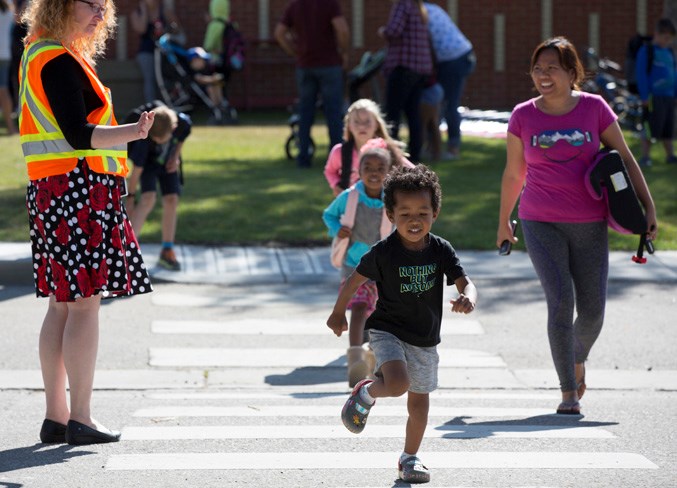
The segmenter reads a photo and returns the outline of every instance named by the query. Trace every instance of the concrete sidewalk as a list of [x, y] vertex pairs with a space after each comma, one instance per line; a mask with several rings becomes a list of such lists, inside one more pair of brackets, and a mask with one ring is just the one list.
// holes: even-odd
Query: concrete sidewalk
[[[318, 283], [338, 280], [338, 271], [331, 266], [329, 258], [329, 247], [301, 248], [273, 248], [261, 247], [180, 245], [176, 247], [177, 256], [182, 265], [182, 270], [176, 273], [156, 266], [160, 247], [156, 244], [143, 244], [141, 249], [153, 280], [180, 283], [234, 285], [244, 285], [290, 283]], [[515, 251], [509, 256], [501, 257], [494, 251], [471, 251], [459, 250], [459, 256], [470, 277], [476, 279], [533, 279], [537, 277], [526, 252]], [[610, 254], [610, 280], [622, 280], [677, 283], [677, 251], [658, 251], [653, 255], [646, 255], [648, 263], [640, 265], [631, 261], [633, 251], [615, 251]], [[29, 285], [33, 283], [29, 243], [0, 243], [0, 285]]]

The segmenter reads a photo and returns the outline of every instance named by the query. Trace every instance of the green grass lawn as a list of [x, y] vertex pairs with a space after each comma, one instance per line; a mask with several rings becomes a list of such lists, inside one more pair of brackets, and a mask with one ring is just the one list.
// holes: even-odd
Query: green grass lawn
[[[177, 243], [216, 244], [302, 245], [330, 243], [320, 214], [333, 198], [322, 172], [327, 153], [327, 137], [324, 125], [316, 124], [312, 133], [318, 147], [312, 169], [299, 170], [284, 154], [284, 143], [290, 131], [286, 124], [287, 113], [279, 112], [272, 114], [243, 114], [240, 126], [216, 127], [196, 126], [184, 147], [185, 188], [179, 208]], [[501, 175], [505, 162], [505, 141], [470, 137], [465, 137], [462, 160], [450, 162], [433, 162], [429, 164], [439, 175], [443, 190], [443, 209], [432, 231], [450, 240], [459, 249], [494, 249]], [[24, 202], [26, 174], [17, 136], [9, 137], [0, 130], [0, 241], [27, 241], [27, 222]], [[677, 250], [677, 167], [664, 164], [661, 148], [653, 147], [654, 166], [645, 172], [657, 206], [660, 229], [656, 248]], [[160, 242], [159, 208], [151, 214], [140, 238], [144, 242]], [[612, 249], [634, 250], [638, 242], [636, 236], [622, 236], [610, 231]], [[630, 143], [637, 154], [638, 140], [628, 137]], [[521, 242], [516, 248], [523, 249]]]

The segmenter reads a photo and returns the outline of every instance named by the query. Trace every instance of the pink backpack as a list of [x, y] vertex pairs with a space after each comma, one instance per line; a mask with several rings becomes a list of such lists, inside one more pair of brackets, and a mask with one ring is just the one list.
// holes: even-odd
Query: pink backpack
[[[345, 211], [340, 220], [341, 225], [352, 229], [354, 223], [359, 197], [359, 193], [353, 186], [349, 192]], [[350, 238], [339, 238], [338, 236], [333, 239], [331, 247], [331, 262], [334, 267], [338, 269], [342, 267], [348, 247]], [[380, 231], [381, 238], [385, 238], [392, 232], [393, 226], [388, 218], [384, 206], [383, 210]]]

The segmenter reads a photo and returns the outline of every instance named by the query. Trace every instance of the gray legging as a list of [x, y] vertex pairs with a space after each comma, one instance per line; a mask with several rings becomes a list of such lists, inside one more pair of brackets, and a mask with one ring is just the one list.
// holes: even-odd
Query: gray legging
[[[522, 220], [523, 234], [530, 258], [542, 284], [548, 307], [548, 334], [551, 352], [562, 391], [577, 390], [574, 363], [581, 363], [585, 361], [602, 328], [605, 310], [608, 270], [608, 243], [606, 222], [582, 223], [552, 223]], [[573, 319], [575, 305], [577, 317]]]

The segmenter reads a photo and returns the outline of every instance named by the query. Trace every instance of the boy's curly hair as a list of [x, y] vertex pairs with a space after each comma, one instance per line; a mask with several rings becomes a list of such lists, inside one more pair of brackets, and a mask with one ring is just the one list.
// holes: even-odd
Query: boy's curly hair
[[438, 212], [441, 206], [442, 198], [442, 193], [438, 175], [422, 163], [412, 168], [408, 167], [402, 167], [394, 169], [386, 178], [384, 182], [384, 204], [388, 212], [393, 212], [395, 204], [395, 191], [411, 193], [426, 190], [430, 191], [432, 208], [434, 213]]

